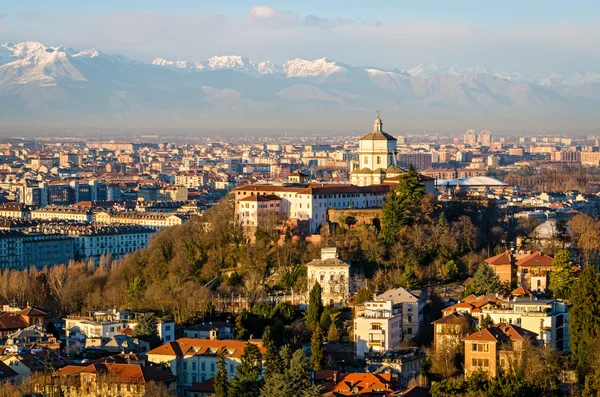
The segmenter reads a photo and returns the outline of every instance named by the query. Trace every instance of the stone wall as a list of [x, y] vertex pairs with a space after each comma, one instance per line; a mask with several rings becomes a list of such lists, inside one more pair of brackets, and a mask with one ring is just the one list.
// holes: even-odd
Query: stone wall
[[374, 225], [379, 228], [381, 225], [381, 221], [383, 214], [382, 209], [347, 209], [339, 210], [330, 208], [328, 211], [328, 219], [330, 223], [336, 223], [340, 225], [344, 224], [348, 227], [352, 228], [363, 224], [370, 225]]

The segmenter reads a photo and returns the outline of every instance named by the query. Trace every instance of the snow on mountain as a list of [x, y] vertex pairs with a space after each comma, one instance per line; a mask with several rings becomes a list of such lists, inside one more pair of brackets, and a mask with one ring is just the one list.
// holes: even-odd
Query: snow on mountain
[[407, 73], [411, 75], [412, 76], [416, 76], [429, 75], [436, 74], [438, 71], [438, 67], [434, 64], [433, 63], [427, 66], [423, 64], [418, 65], [407, 71]]
[[270, 61], [266, 61], [264, 62], [260, 62], [257, 67], [258, 72], [262, 75], [278, 75], [282, 74], [283, 71], [281, 67]]
[[312, 61], [296, 58], [296, 59], [285, 62], [283, 66], [283, 70], [287, 77], [324, 77], [335, 73], [344, 72], [344, 68], [340, 66], [335, 62], [329, 61], [325, 58], [317, 59]]
[[236, 56], [214, 56], [207, 61], [207, 66], [214, 70], [221, 69], [229, 69], [246, 72], [255, 72], [257, 69], [256, 65], [246, 57]]
[[256, 63], [243, 56], [215, 56], [202, 62], [174, 61], [158, 58], [148, 64], [117, 55], [104, 54], [92, 49], [82, 51], [48, 46], [38, 42], [7, 43], [0, 47], [0, 115], [31, 117], [99, 116], [104, 117], [139, 115], [195, 115], [218, 110], [224, 112], [242, 112], [246, 114], [269, 114], [282, 109], [291, 115], [318, 110], [331, 106], [341, 113], [351, 114], [358, 109], [376, 108], [393, 111], [415, 111], [424, 116], [455, 113], [529, 116], [533, 112], [553, 115], [557, 112], [592, 112], [600, 106], [600, 74], [586, 73], [565, 76], [554, 73], [533, 75], [500, 71], [485, 65], [442, 69], [433, 64], [416, 66], [407, 72], [399, 69], [383, 70], [376, 67], [355, 67], [325, 58], [310, 60], [296, 58], [279, 65], [269, 61]]
[[3, 80], [12, 80], [13, 83], [24, 84], [34, 81], [45, 81], [50, 86], [56, 77], [67, 77], [73, 80], [77, 80], [84, 81], [85, 79], [79, 70], [71, 63], [68, 53], [62, 46], [56, 47], [47, 47], [41, 43], [37, 42], [25, 42], [17, 44], [9, 43], [2, 46], [13, 54], [11, 61], [0, 66], [0, 74]]
[[156, 58], [153, 62], [152, 60], [152, 65], [154, 65], [164, 67], [173, 67], [181, 69], [185, 69], [188, 68], [188, 63], [185, 61], [170, 61], [160, 58]]

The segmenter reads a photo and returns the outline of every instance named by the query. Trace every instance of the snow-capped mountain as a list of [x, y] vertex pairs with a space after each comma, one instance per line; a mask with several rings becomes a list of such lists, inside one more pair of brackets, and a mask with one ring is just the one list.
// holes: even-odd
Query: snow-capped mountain
[[600, 103], [600, 74], [589, 73], [566, 76], [555, 74], [529, 76], [516, 72], [504, 72], [485, 66], [439, 68], [434, 64], [416, 66], [406, 71], [400, 69], [386, 70], [376, 67], [356, 67], [325, 58], [310, 60], [297, 58], [279, 64], [266, 60], [257, 62], [238, 55], [215, 56], [207, 60], [169, 60], [157, 57], [151, 64], [93, 50], [76, 50], [34, 42], [6, 43], [0, 47], [0, 117], [20, 118], [111, 117], [168, 117], [207, 116], [228, 113], [232, 118], [242, 115], [267, 115], [276, 112], [281, 115], [306, 115], [333, 110], [341, 115], [354, 114], [358, 111], [378, 109], [405, 115], [416, 115], [424, 117], [466, 115], [464, 117], [496, 115], [513, 118], [562, 114], [575, 115], [594, 115]]

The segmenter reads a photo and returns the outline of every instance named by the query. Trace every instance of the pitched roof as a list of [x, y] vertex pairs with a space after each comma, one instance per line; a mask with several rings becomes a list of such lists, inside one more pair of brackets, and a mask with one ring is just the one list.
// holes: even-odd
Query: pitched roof
[[17, 315], [12, 313], [2, 313], [0, 316], [0, 331], [5, 331], [23, 329], [28, 327], [29, 325], [23, 318], [21, 315]]
[[32, 307], [28, 307], [18, 312], [20, 315], [32, 317], [33, 316], [45, 316], [48, 314], [47, 313], [39, 309]]
[[4, 363], [5, 362], [0, 361], [0, 380], [2, 381], [6, 381], [6, 380], [17, 376], [18, 374], [11, 367]]
[[213, 393], [215, 392], [214, 381], [214, 377], [203, 382], [197, 382], [191, 385], [187, 390], [190, 392], [196, 392]]
[[[240, 358], [245, 347], [249, 342], [238, 340], [205, 340], [194, 338], [181, 338], [176, 341], [166, 343], [148, 352], [148, 354], [159, 355], [177, 356], [192, 355], [202, 355], [215, 356], [223, 350], [226, 357], [235, 358]], [[257, 345], [261, 353], [265, 353], [266, 349], [261, 342], [251, 342]]]
[[532, 293], [531, 291], [526, 288], [522, 286], [520, 286], [511, 292], [511, 295], [514, 296], [518, 296], [531, 295]]
[[546, 255], [541, 252], [537, 251], [519, 259], [516, 263], [517, 266], [530, 267], [550, 267], [554, 259], [553, 257]]
[[510, 254], [509, 251], [505, 251], [505, 252], [489, 258], [485, 260], [486, 263], [490, 265], [496, 265], [511, 264]]
[[538, 334], [524, 329], [513, 324], [501, 323], [473, 333], [462, 339], [466, 341], [479, 341], [502, 342], [507, 342], [517, 340], [522, 340], [526, 338], [536, 339]]
[[437, 320], [432, 322], [432, 324], [448, 324], [459, 325], [464, 324], [465, 319], [470, 321], [474, 319], [469, 315], [471, 314], [465, 314], [457, 312], [455, 312], [447, 315]]
[[[335, 395], [344, 396], [354, 396], [357, 394], [369, 395], [373, 393], [381, 392], [390, 393], [394, 390], [390, 388], [391, 378], [391, 374], [354, 373], [347, 374], [339, 374], [337, 381], [330, 389], [326, 384], [326, 391], [332, 391]], [[358, 393], [353, 392], [357, 388]]]
[[397, 141], [397, 139], [391, 135], [385, 132], [381, 131], [374, 131], [367, 134], [358, 140], [388, 140]]
[[174, 381], [177, 377], [167, 372], [156, 367], [144, 366], [137, 364], [124, 364], [102, 363], [95, 363], [84, 367], [71, 365], [63, 368], [58, 371], [59, 375], [65, 375], [83, 373], [91, 373], [106, 372], [115, 377], [119, 383], [135, 383], [162, 382]]
[[419, 297], [417, 297], [414, 293], [401, 287], [397, 288], [388, 290], [379, 295], [374, 298], [378, 301], [385, 300], [390, 300], [396, 303], [404, 303], [406, 302], [415, 303], [419, 301]]

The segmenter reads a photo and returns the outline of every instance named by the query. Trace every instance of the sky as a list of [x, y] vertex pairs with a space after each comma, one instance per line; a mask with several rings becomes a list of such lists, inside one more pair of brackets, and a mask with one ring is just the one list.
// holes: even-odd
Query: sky
[[600, 72], [600, 1], [510, 0], [454, 0], [383, 0], [379, 1], [335, 0], [272, 1], [265, 3], [241, 0], [202, 0], [170, 1], [160, 0], [48, 1], [30, 0], [26, 2], [14, 0], [1, 0], [0, 5], [0, 42], [40, 41], [47, 45], [63, 45], [83, 50], [91, 48], [147, 61], [160, 57], [165, 59], [194, 61], [207, 59], [214, 55], [242, 55], [256, 61], [271, 60], [278, 63], [299, 57], [309, 59], [325, 57], [357, 66], [408, 69], [418, 64], [435, 63], [438, 67], [487, 65], [503, 71], [532, 74], [555, 72], [565, 74], [579, 72]]

